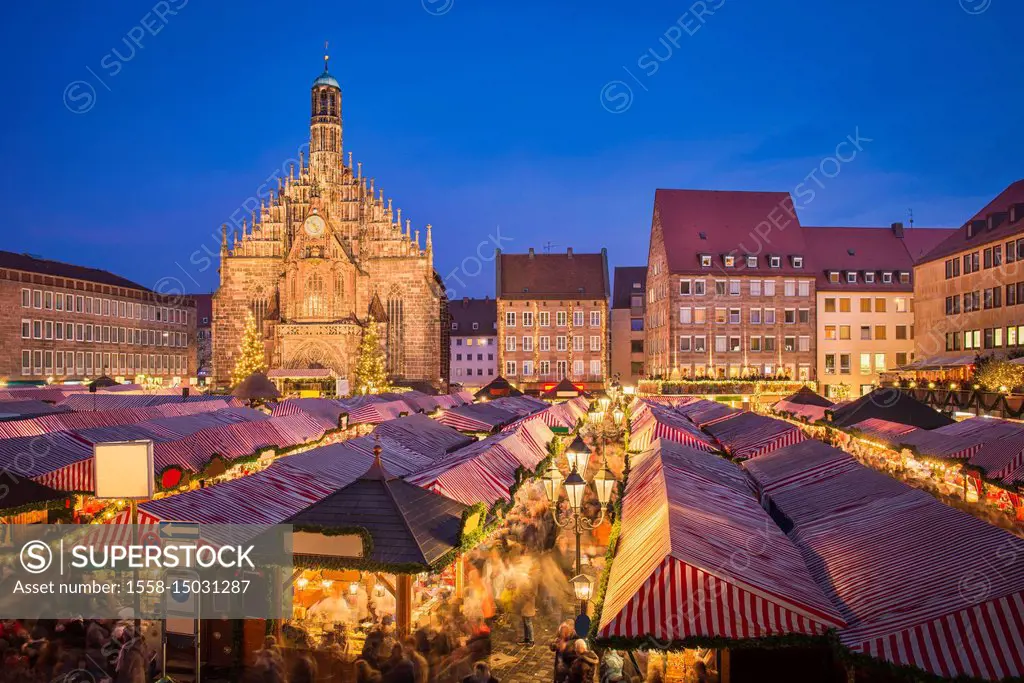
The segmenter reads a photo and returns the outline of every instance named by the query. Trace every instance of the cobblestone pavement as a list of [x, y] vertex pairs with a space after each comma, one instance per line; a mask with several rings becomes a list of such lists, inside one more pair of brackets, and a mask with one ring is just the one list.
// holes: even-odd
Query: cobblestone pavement
[[502, 683], [533, 683], [550, 682], [553, 678], [553, 654], [549, 646], [554, 640], [558, 624], [565, 618], [572, 618], [571, 610], [565, 612], [563, 619], [552, 616], [539, 616], [534, 619], [534, 630], [535, 644], [531, 646], [521, 644], [522, 635], [521, 620], [516, 617], [503, 616], [496, 625], [492, 640], [493, 646], [491, 662], [492, 674]]

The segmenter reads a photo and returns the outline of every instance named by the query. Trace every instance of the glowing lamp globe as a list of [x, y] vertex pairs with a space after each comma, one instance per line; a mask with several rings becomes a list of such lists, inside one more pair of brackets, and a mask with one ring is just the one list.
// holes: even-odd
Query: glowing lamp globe
[[613, 474], [605, 463], [602, 468], [595, 476], [593, 483], [598, 499], [602, 506], [607, 505], [611, 498], [616, 482]]
[[564, 484], [569, 502], [570, 506], [574, 512], [578, 511], [581, 507], [586, 487], [586, 482], [575, 469], [565, 480]]
[[593, 582], [588, 576], [581, 574], [570, 580], [573, 588], [576, 599], [580, 601], [589, 601], [593, 593]]
[[551, 503], [555, 502], [559, 495], [561, 486], [564, 478], [557, 466], [552, 462], [545, 474], [542, 481], [546, 496]]
[[590, 449], [581, 437], [578, 434], [566, 450], [566, 456], [570, 469], [577, 471], [582, 475], [586, 473], [591, 455]]

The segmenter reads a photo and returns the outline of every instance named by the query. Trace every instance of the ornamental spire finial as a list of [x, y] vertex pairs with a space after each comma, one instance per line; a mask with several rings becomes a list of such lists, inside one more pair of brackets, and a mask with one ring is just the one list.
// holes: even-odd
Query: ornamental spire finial
[[329, 55], [328, 52], [329, 43], [325, 39], [324, 50], [324, 69], [326, 73], [328, 70]]

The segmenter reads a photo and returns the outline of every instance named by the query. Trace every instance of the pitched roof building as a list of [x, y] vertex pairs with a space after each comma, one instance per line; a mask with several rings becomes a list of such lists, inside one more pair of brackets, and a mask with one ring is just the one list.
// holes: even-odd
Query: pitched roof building
[[608, 300], [611, 292], [606, 250], [596, 253], [575, 253], [570, 247], [566, 252], [554, 254], [538, 254], [532, 248], [525, 254], [497, 254], [496, 269], [499, 372], [522, 389], [535, 392], [548, 390], [564, 378], [585, 389], [602, 388], [609, 374], [608, 329]]
[[919, 333], [916, 345], [917, 358], [911, 368], [956, 377], [969, 377], [976, 355], [1003, 355], [1019, 350], [1024, 344], [1024, 272], [1024, 178], [1011, 184], [925, 255], [915, 267], [915, 294]]
[[647, 268], [643, 266], [615, 267], [614, 276], [611, 317], [611, 367], [613, 377], [617, 377], [620, 383], [633, 385], [644, 376], [644, 316], [646, 297]]
[[482, 299], [465, 298], [450, 302], [448, 309], [450, 321], [450, 357], [451, 381], [468, 389], [474, 389], [485, 386], [497, 377], [497, 342], [496, 301], [486, 297]]

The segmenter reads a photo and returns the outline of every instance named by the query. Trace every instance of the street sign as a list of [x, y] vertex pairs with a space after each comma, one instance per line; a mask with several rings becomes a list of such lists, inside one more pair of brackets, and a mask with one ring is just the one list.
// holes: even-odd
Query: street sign
[[198, 523], [186, 522], [160, 522], [158, 526], [159, 528], [160, 537], [164, 539], [183, 540], [198, 540], [200, 537], [200, 526]]
[[200, 576], [194, 571], [172, 571], [165, 574], [165, 584], [167, 588], [165, 603], [166, 619], [166, 633], [193, 636], [197, 633], [195, 623], [199, 616], [199, 594], [192, 589], [192, 582], [198, 582]]

